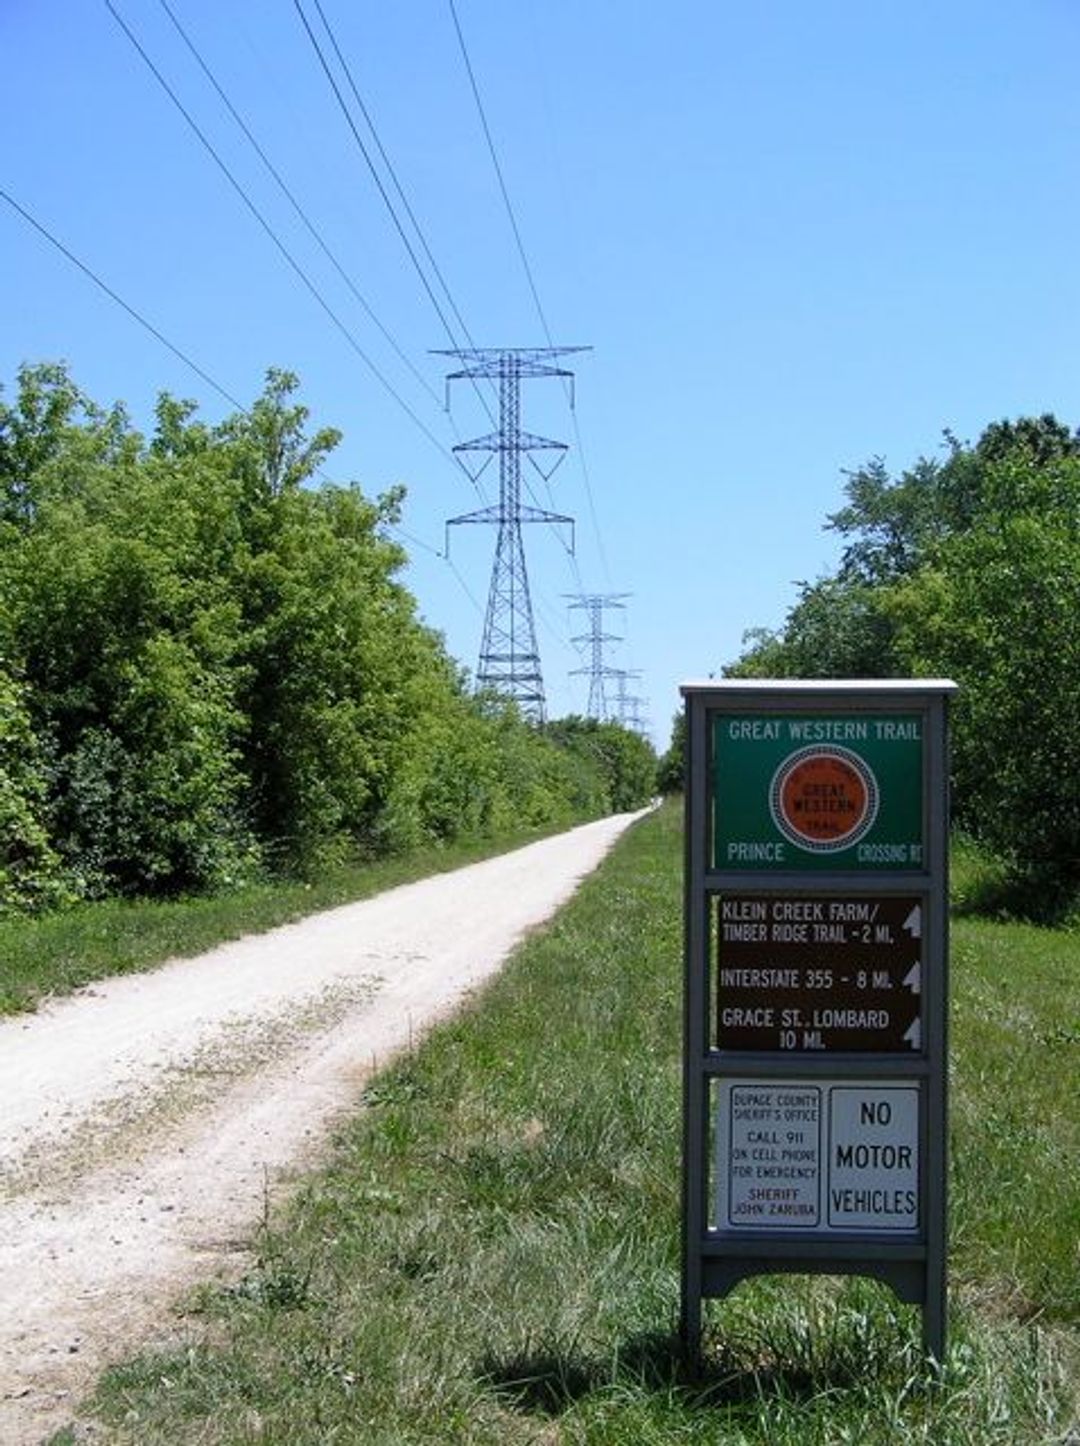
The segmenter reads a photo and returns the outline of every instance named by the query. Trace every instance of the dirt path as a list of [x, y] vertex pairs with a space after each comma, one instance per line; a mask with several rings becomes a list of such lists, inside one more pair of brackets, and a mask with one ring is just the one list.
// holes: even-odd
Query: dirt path
[[496, 971], [516, 942], [562, 904], [636, 814], [597, 822], [491, 860], [388, 892], [139, 976], [106, 981], [32, 1015], [0, 1022], [0, 1438], [7, 1446], [37, 1442], [64, 1423], [103, 1367], [168, 1329], [167, 1301], [200, 1280], [234, 1275], [246, 1265], [246, 1245], [264, 1210], [300, 1168], [314, 1160], [336, 1117], [355, 1103], [369, 1073]]

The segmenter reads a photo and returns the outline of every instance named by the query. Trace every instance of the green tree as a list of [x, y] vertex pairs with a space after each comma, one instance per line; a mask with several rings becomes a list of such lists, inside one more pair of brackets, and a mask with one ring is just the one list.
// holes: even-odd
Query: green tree
[[63, 902], [69, 895], [69, 886], [58, 856], [49, 841], [46, 819], [47, 778], [42, 754], [26, 709], [24, 691], [12, 678], [0, 670], [0, 856], [0, 918], [13, 912], [38, 911]]
[[1034, 910], [1053, 910], [1080, 888], [1080, 630], [1075, 626], [1080, 595], [1080, 437], [1050, 415], [993, 423], [971, 447], [947, 434], [948, 454], [941, 462], [923, 459], [894, 480], [877, 459], [847, 478], [847, 505], [828, 520], [848, 541], [836, 574], [805, 588], [780, 631], [751, 633], [748, 648], [730, 671], [741, 676], [842, 676], [951, 675], [960, 683], [953, 738], [954, 804], [959, 820], [1006, 858]]
[[254, 405], [210, 427], [189, 402], [162, 395], [150, 439], [138, 434], [120, 406], [102, 411], [81, 394], [62, 367], [23, 368], [12, 403], [0, 403], [0, 814], [9, 843], [0, 865], [0, 909], [42, 903], [70, 885], [86, 894], [184, 891], [223, 886], [266, 867], [310, 871], [331, 860], [513, 826], [560, 823], [610, 807], [631, 807], [650, 791], [654, 759], [645, 743], [608, 726], [586, 739], [559, 739], [529, 726], [506, 700], [473, 697], [439, 636], [421, 622], [414, 599], [399, 580], [406, 554], [386, 535], [400, 508], [400, 488], [370, 501], [357, 486], [320, 482], [316, 475], [339, 438], [333, 429], [312, 429], [292, 374], [273, 370]]
[[547, 724], [547, 736], [584, 758], [597, 769], [607, 811], [627, 811], [644, 806], [657, 791], [657, 759], [651, 744], [641, 735], [617, 723], [571, 715]]
[[894, 675], [899, 665], [893, 646], [894, 627], [890, 616], [882, 604], [887, 588], [848, 578], [834, 577], [802, 585], [801, 594], [779, 634], [758, 628], [745, 637], [748, 647], [740, 659], [724, 671], [728, 677], [864, 678]]
[[[898, 648], [913, 674], [949, 674], [961, 685], [954, 709], [953, 749], [956, 813], [963, 824], [997, 851], [1028, 890], [1028, 907], [1046, 913], [1066, 904], [1080, 886], [1080, 627], [1080, 463], [1071, 461], [1073, 506], [1060, 510], [1013, 511], [1006, 508], [965, 535], [951, 538], [940, 546], [933, 562], [895, 591], [889, 603], [898, 627]], [[1032, 463], [1025, 469], [1014, 456], [1007, 458], [998, 481], [1002, 494], [1045, 492], [1045, 479]], [[1059, 463], [1054, 487], [1065, 485]], [[1017, 474], [1028, 469], [1027, 488]]]
[[667, 795], [683, 792], [684, 787], [686, 751], [686, 718], [685, 711], [681, 709], [673, 716], [671, 737], [668, 748], [660, 759], [657, 772], [657, 786], [660, 793]]

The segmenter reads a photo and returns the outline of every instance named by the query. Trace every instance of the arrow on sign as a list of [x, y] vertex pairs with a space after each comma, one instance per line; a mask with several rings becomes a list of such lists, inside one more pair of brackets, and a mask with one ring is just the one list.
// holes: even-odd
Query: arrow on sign
[[921, 1047], [921, 1024], [920, 1019], [916, 1018], [903, 1036], [904, 1040], [910, 1044], [913, 1050], [919, 1050]]
[[903, 923], [902, 927], [910, 933], [913, 938], [917, 939], [921, 938], [921, 906], [916, 904]]
[[902, 981], [902, 985], [910, 988], [913, 994], [918, 995], [921, 991], [921, 964], [917, 960]]

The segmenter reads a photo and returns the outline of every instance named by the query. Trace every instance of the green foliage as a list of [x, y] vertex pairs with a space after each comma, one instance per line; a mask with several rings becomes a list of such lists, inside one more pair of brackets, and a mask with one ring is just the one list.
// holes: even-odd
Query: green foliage
[[893, 646], [893, 621], [881, 605], [883, 589], [861, 582], [828, 577], [814, 584], [803, 584], [802, 595], [790, 613], [782, 635], [754, 629], [744, 640], [751, 645], [742, 658], [724, 671], [727, 676], [742, 677], [863, 678], [894, 675], [899, 667]]
[[12, 682], [0, 690], [0, 796], [10, 841], [0, 907], [19, 907], [54, 897], [62, 879], [84, 896], [174, 894], [235, 885], [269, 868], [311, 874], [334, 863], [467, 835], [556, 823], [642, 801], [650, 792], [648, 746], [606, 733], [590, 751], [529, 728], [512, 707], [471, 697], [439, 637], [421, 623], [414, 599], [397, 579], [406, 556], [384, 533], [399, 513], [400, 488], [371, 502], [356, 485], [315, 485], [314, 474], [339, 439], [332, 429], [310, 432], [293, 375], [272, 370], [255, 405], [213, 427], [198, 420], [193, 404], [162, 395], [150, 439], [134, 431], [121, 407], [103, 412], [81, 394], [62, 367], [23, 368], [12, 404], [0, 404], [0, 640]]
[[686, 715], [684, 710], [680, 710], [673, 718], [671, 739], [668, 748], [661, 758], [657, 769], [657, 786], [660, 793], [666, 796], [684, 791], [685, 777], [686, 735]]
[[947, 435], [949, 454], [943, 462], [922, 460], [894, 481], [877, 459], [847, 478], [847, 504], [828, 521], [849, 540], [836, 574], [806, 587], [780, 632], [749, 635], [747, 652], [729, 671], [738, 676], [842, 677], [916, 675], [953, 676], [961, 687], [954, 711], [953, 759], [956, 815], [972, 835], [995, 850], [1022, 889], [1030, 912], [1053, 917], [1080, 892], [1080, 518], [1080, 438], [1050, 415], [992, 424], [972, 448]]
[[0, 852], [0, 917], [14, 911], [37, 910], [62, 901], [67, 892], [59, 859], [51, 846], [44, 820], [46, 780], [39, 746], [31, 728], [22, 690], [0, 671]]
[[954, 710], [953, 749], [958, 820], [1006, 860], [1016, 878], [1032, 885], [1032, 900], [1045, 914], [1065, 905], [1080, 883], [1080, 542], [1074, 526], [1071, 536], [1046, 518], [1023, 513], [1003, 518], [998, 528], [980, 528], [943, 546], [934, 569], [926, 569], [896, 594], [891, 603], [900, 626], [900, 646], [914, 672], [942, 671], [962, 685]]
[[603, 722], [578, 716], [571, 716], [549, 724], [546, 731], [548, 736], [592, 764], [598, 772], [603, 786], [606, 810], [615, 812], [628, 811], [644, 806], [657, 791], [657, 759], [651, 744], [639, 734], [614, 722]]

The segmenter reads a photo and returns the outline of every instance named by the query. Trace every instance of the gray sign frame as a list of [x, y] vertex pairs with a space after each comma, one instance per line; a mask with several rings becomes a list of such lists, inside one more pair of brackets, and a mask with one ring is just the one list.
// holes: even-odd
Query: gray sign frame
[[[862, 1274], [886, 1282], [903, 1301], [922, 1307], [924, 1349], [935, 1362], [943, 1362], [946, 1342], [948, 887], [948, 798], [947, 701], [957, 686], [949, 680], [737, 680], [692, 681], [681, 686], [686, 712], [685, 934], [681, 1335], [688, 1360], [699, 1361], [703, 1299], [726, 1296], [740, 1281], [760, 1273]], [[921, 1050], [898, 1053], [727, 1050], [714, 1047], [710, 1036], [716, 984], [710, 921], [723, 894], [917, 896], [923, 901]], [[920, 867], [804, 870], [771, 864], [726, 870], [713, 860], [715, 814], [724, 807], [714, 776], [714, 733], [717, 717], [863, 718], [917, 714], [921, 722], [922, 858]], [[717, 1102], [724, 1080], [805, 1083], [918, 1088], [918, 1228], [887, 1233], [857, 1228], [821, 1234], [798, 1228], [732, 1228], [710, 1220], [718, 1157]]]

